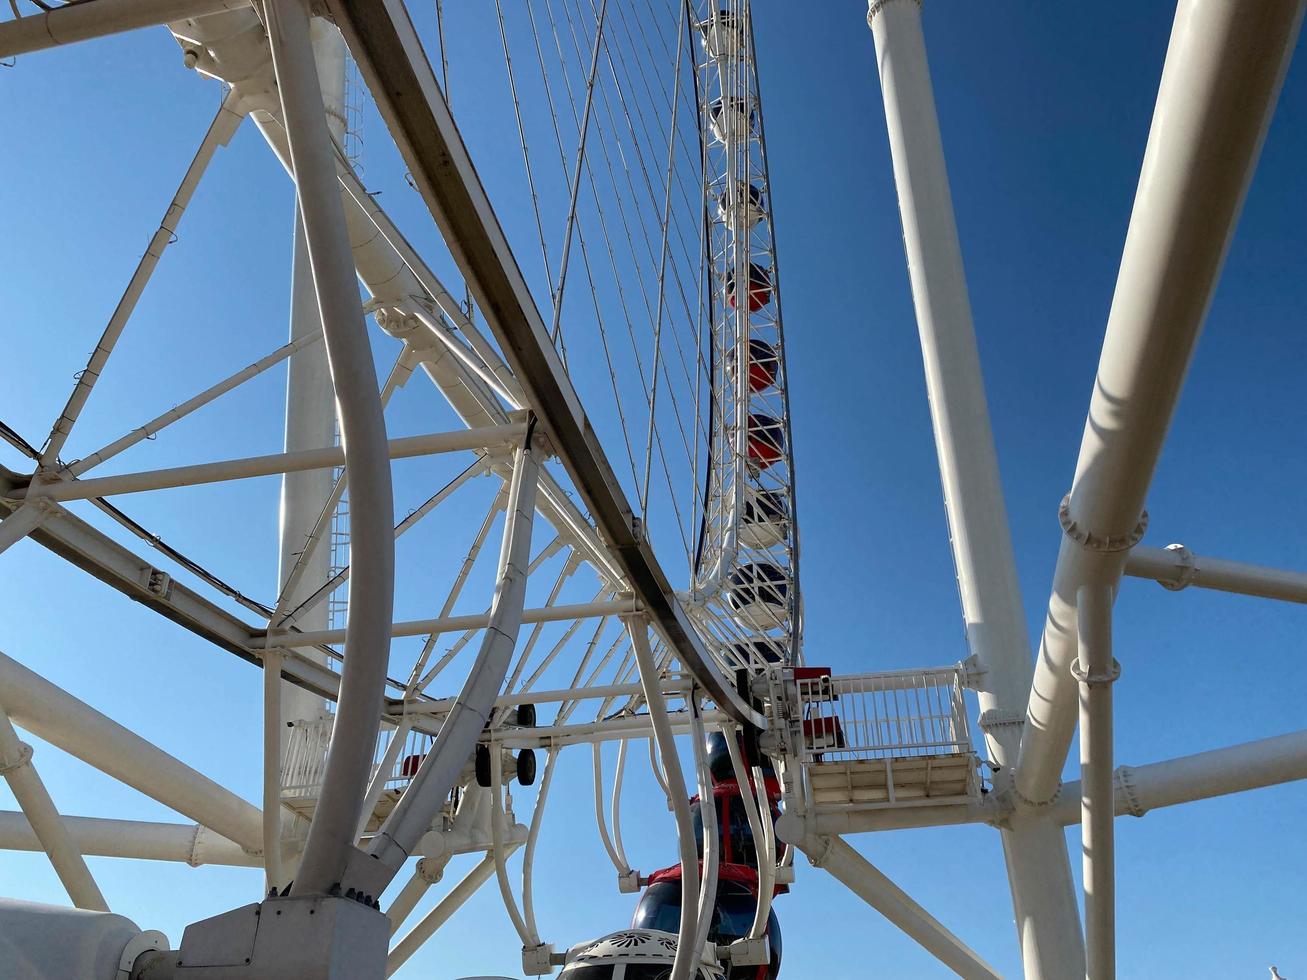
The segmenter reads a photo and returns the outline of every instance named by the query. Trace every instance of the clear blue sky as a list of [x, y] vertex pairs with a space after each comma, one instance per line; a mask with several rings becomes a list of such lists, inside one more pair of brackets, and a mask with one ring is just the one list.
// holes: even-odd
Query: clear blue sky
[[[767, 0], [755, 12], [785, 308], [802, 529], [808, 660], [846, 672], [949, 663], [965, 656], [870, 36], [859, 2], [798, 6]], [[927, 39], [1030, 632], [1040, 628], [1059, 536], [1055, 507], [1069, 485], [1174, 9], [1154, 2], [1109, 19], [1098, 6], [972, 5], [932, 0], [925, 7]], [[218, 89], [185, 71], [173, 39], [159, 30], [22, 58], [0, 71], [0, 119], [9, 135], [0, 162], [5, 357], [0, 358], [0, 417], [38, 444], [45, 436], [219, 100]], [[1307, 60], [1293, 65], [1149, 500], [1151, 545], [1182, 541], [1199, 553], [1307, 570], [1307, 546], [1295, 506], [1307, 479], [1301, 375], [1307, 360], [1303, 161]], [[286, 324], [291, 188], [256, 131], [247, 126], [218, 157], [76, 432], [71, 456], [92, 449], [282, 343]], [[1307, 974], [1307, 941], [1301, 927], [1307, 787], [1289, 786], [1118, 821], [1120, 975], [1263, 978], [1270, 962], [1290, 977]], [[258, 799], [258, 674], [23, 542], [0, 558], [0, 648], [254, 801]], [[1118, 761], [1142, 763], [1303, 728], [1307, 675], [1302, 608], [1126, 581], [1118, 603]], [[951, 828], [857, 839], [866, 854], [1006, 975], [1020, 972], [998, 839], [988, 828]], [[587, 753], [572, 751], [561, 762], [537, 868], [542, 932], [560, 947], [625, 926], [635, 902], [618, 894], [591, 820]], [[450, 2], [454, 108], [526, 271], [541, 282], [491, 7]], [[827, 877], [800, 862], [797, 887], [779, 903], [789, 977], [943, 977], [935, 963]], [[277, 482], [265, 480], [123, 500], [123, 506], [254, 596], [271, 598], [276, 574]], [[112, 907], [178, 941], [185, 923], [259, 897], [258, 872], [91, 860]], [[279, 450], [284, 373], [276, 371], [106, 469], [110, 472]], [[402, 975], [446, 980], [478, 973], [518, 973], [517, 940], [492, 885], [465, 907]], [[396, 597], [401, 617], [430, 616], [491, 489], [487, 481], [401, 545], [400, 559], [431, 570]], [[173, 821], [176, 815], [38, 742], [36, 763], [65, 813]], [[373, 113], [366, 122], [366, 177], [424, 255], [452, 280], [452, 266]], [[672, 825], [642, 764], [629, 780], [626, 837], [644, 871], [673, 862]], [[42, 855], [0, 855], [0, 893], [61, 902], [63, 894]], [[389, 423], [396, 436], [449, 427], [451, 416], [421, 381], [398, 394]], [[395, 491], [399, 515], [418, 504], [462, 462], [405, 463]], [[375, 345], [382, 371], [397, 348], [383, 337]], [[510, 29], [522, 30], [524, 14], [509, 3]], [[528, 815], [535, 791], [521, 792], [518, 817]]]

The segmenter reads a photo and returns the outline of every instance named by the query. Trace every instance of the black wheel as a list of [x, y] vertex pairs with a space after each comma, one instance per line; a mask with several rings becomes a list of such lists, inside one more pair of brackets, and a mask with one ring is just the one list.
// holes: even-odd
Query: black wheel
[[475, 774], [478, 785], [482, 787], [488, 787], [492, 786], [490, 750], [485, 745], [477, 744], [475, 752]]
[[534, 727], [536, 724], [536, 708], [535, 704], [528, 703], [519, 705], [516, 710], [517, 725], [523, 727]]
[[518, 753], [516, 762], [518, 782], [523, 786], [532, 786], [535, 780], [537, 771], [536, 755], [533, 749], [524, 749]]

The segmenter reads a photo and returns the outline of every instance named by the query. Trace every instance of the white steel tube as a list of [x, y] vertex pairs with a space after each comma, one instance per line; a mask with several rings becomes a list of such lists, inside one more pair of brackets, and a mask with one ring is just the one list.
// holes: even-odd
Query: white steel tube
[[283, 731], [281, 667], [284, 655], [281, 650], [268, 650], [262, 655], [263, 718], [262, 835], [266, 884], [269, 889], [280, 889], [285, 883], [283, 868], [281, 843], [282, 825], [282, 753]]
[[428, 859], [424, 858], [418, 861], [413, 874], [386, 910], [385, 914], [390, 921], [390, 934], [392, 938], [438, 878], [439, 877], [428, 872]]
[[153, 437], [160, 431], [243, 384], [313, 343], [322, 338], [320, 333], [299, 337], [178, 405], [159, 415], [107, 445], [68, 465], [65, 470], [68, 476], [77, 477], [140, 442]]
[[[1307, 730], [1287, 734], [1136, 767], [1121, 766], [1114, 772], [1114, 813], [1142, 817], [1149, 810], [1301, 780], [1307, 780]], [[1062, 824], [1071, 824], [1082, 818], [1078, 800], [1081, 786], [1073, 782], [1065, 785], [1057, 803], [1050, 808], [1053, 819]]]
[[503, 684], [520, 629], [526, 589], [539, 466], [528, 435], [516, 454], [496, 585], [490, 616], [477, 659], [470, 671], [454, 708], [450, 711], [437, 738], [406, 791], [367, 849], [383, 869], [386, 882], [393, 878], [426, 831], [434, 811], [456, 782], [492, 712], [494, 701]]
[[[562, 605], [523, 610], [521, 624], [525, 625], [629, 614], [639, 611], [639, 603], [629, 599]], [[493, 619], [493, 612], [433, 619], [396, 622], [391, 627], [388, 635], [395, 637], [459, 632], [489, 628]], [[288, 649], [338, 643], [345, 633], [341, 630], [326, 630], [314, 632], [300, 632], [253, 638], [250, 645], [254, 648], [279, 647]]]
[[693, 938], [698, 934], [698, 925], [689, 911], [696, 906], [699, 888], [699, 867], [689, 803], [684, 790], [685, 782], [672, 728], [660, 686], [661, 680], [648, 639], [649, 622], [639, 617], [626, 617], [625, 622], [631, 637], [635, 659], [638, 666], [649, 712], [649, 720], [668, 782], [673, 789], [669, 795], [677, 827], [680, 862], [682, 868], [681, 891], [681, 920], [678, 935], [678, 945], [670, 980], [687, 980], [699, 961], [701, 950], [693, 948]]
[[1181, 545], [1171, 545], [1164, 549], [1137, 546], [1130, 551], [1124, 570], [1125, 575], [1153, 580], [1172, 590], [1179, 590], [1189, 586], [1307, 604], [1307, 573], [1259, 566], [1203, 556], [1194, 555]]
[[[749, 773], [744, 764], [738, 741], [737, 730], [734, 726], [725, 726], [723, 732], [753, 840], [758, 871], [759, 894], [753, 922], [747, 938], [755, 939], [761, 937], [766, 930], [771, 903], [773, 887], [771, 879], [774, 872], [774, 856], [768, 849], [768, 839], [762, 820], [770, 821], [770, 809], [766, 799], [765, 784], [759, 780], [756, 787], [763, 796], [756, 795]], [[768, 808], [760, 813], [760, 806]]]
[[[121, 820], [63, 815], [61, 819], [76, 849], [82, 854], [105, 857], [176, 862], [196, 867], [207, 864], [254, 868], [263, 864], [260, 856], [200, 825]], [[0, 811], [0, 850], [40, 851], [44, 848], [26, 816], [20, 812]]]
[[[721, 844], [712, 779], [707, 764], [705, 732], [698, 693], [692, 690], [689, 700], [692, 739], [703, 833], [702, 843], [703, 858], [698, 903], [695, 913], [696, 924], [692, 948], [698, 956], [708, 939], [716, 904]], [[683, 904], [682, 917], [687, 912]]]
[[[920, 0], [873, 0], [868, 10], [875, 45], [934, 435], [968, 647], [983, 671], [977, 690], [990, 758], [1004, 767], [1016, 762], [1021, 718], [1031, 679], [1030, 649], [992, 433], [923, 34]], [[1061, 831], [1028, 821], [1005, 828], [1002, 834], [1026, 972], [1030, 979], [1078, 976], [1083, 970], [1083, 947], [1068, 856]]]
[[60, 7], [0, 23], [0, 59], [137, 29], [249, 6], [249, 0], [94, 0]]
[[48, 513], [41, 502], [41, 498], [37, 497], [30, 501], [26, 501], [0, 522], [0, 554], [25, 537], [43, 523]]
[[1112, 686], [1117, 674], [1112, 653], [1112, 586], [1088, 584], [1077, 591], [1077, 611], [1079, 656], [1071, 668], [1080, 680], [1079, 700], [1082, 831], [1082, 859], [1085, 914], [1086, 976], [1089, 980], [1115, 980], [1115, 876], [1114, 853]]
[[618, 743], [618, 754], [610, 803], [610, 815], [612, 828], [613, 844], [619, 859], [619, 863], [630, 870], [630, 864], [624, 848], [621, 825], [621, 801], [624, 782], [626, 757], [629, 742], [624, 740]]
[[107, 903], [31, 761], [32, 748], [20, 741], [7, 714], [0, 708], [0, 771], [74, 905], [82, 909], [109, 911]]
[[[347, 443], [342, 441], [342, 446], [220, 461], [61, 483], [42, 484], [40, 493], [58, 501], [139, 492], [251, 478], [346, 465]], [[525, 430], [523, 423], [510, 423], [505, 425], [415, 436], [380, 442], [378, 455], [385, 460], [395, 459], [490, 448], [520, 439]], [[351, 473], [352, 500], [358, 501], [358, 487]], [[26, 497], [27, 490], [18, 490], [9, 495], [14, 498]], [[386, 528], [387, 538], [393, 541], [393, 524]], [[352, 534], [357, 538], [358, 530], [352, 527]]]
[[502, 753], [499, 746], [492, 742], [490, 748], [491, 782], [490, 790], [491, 802], [490, 825], [492, 844], [491, 853], [495, 860], [496, 876], [505, 908], [513, 925], [522, 941], [524, 949], [540, 945], [539, 936], [533, 936], [522, 916], [511, 888], [507, 873], [508, 852], [505, 843], [504, 826], [506, 818], [502, 796], [503, 788]]
[[1264, 139], [1301, 20], [1302, 0], [1273, 0], [1253, 5], [1184, 0], [1178, 5], [1073, 481], [1062, 515], [1064, 528], [1016, 776], [1017, 791], [1037, 804], [1054, 798], [1076, 723], [1076, 683], [1069, 669], [1076, 652], [1075, 600], [1078, 588], [1091, 580], [1114, 585], [1142, 528], [1142, 512], [1151, 479]]
[[98, 769], [234, 841], [255, 854], [262, 850], [262, 818], [258, 809], [8, 657], [0, 653], [0, 705], [19, 726]]
[[[999, 980], [999, 974], [893, 882], [840, 837], [810, 837], [798, 845], [809, 857], [814, 866], [822, 868], [840, 881], [898, 928], [960, 976], [969, 980]], [[1069, 980], [1073, 975], [1068, 974], [1058, 980]]]
[[430, 911], [414, 927], [390, 952], [387, 960], [386, 975], [392, 976], [495, 872], [495, 857], [487, 855]]
[[[631, 871], [629, 864], [614, 844], [605, 822], [602, 765], [602, 742], [593, 742], [592, 747], [592, 760], [594, 791], [593, 796], [595, 821], [604, 848], [619, 876], [627, 874]], [[623, 741], [619, 745], [619, 760], [616, 779], [620, 780], [622, 769], [622, 750], [627, 742]], [[615, 801], [618, 797], [620, 783], [615, 781], [613, 793]]]
[[264, 6], [269, 39], [336, 400], [342, 447], [352, 498], [351, 559], [356, 573], [351, 579], [340, 696], [320, 794], [294, 886], [300, 895], [324, 893], [344, 876], [374, 754], [387, 668], [394, 579], [393, 503], [385, 424], [338, 184], [334, 150], [312, 47], [307, 9], [297, 0], [267, 0]]
[[533, 877], [535, 853], [549, 792], [551, 786], [558, 754], [557, 750], [549, 750], [543, 777], [526, 840], [522, 869], [523, 891], [522, 909], [529, 933], [539, 941], [539, 931], [535, 915]]
[[366, 794], [355, 836], [360, 839], [365, 833], [386, 784], [392, 777], [398, 756], [412, 728], [413, 722], [406, 714], [395, 730], [384, 754], [373, 775]]
[[[103, 332], [60, 415], [56, 420], [42, 450], [40, 466], [48, 469], [56, 460], [134, 309], [164, 252], [175, 237], [176, 228], [218, 147], [226, 145], [243, 119], [237, 98], [230, 93], [218, 110], [162, 219]], [[103, 18], [112, 25], [115, 15], [131, 14], [153, 16], [168, 5], [156, 1], [139, 3], [134, 0], [96, 0], [54, 10], [39, 17], [24, 18], [0, 26], [0, 31], [21, 28], [29, 22], [42, 22], [65, 14], [91, 24], [100, 20], [97, 14], [109, 15]], [[0, 34], [0, 58], [20, 52], [7, 49]], [[196, 6], [196, 4], [172, 3], [170, 8]], [[123, 30], [142, 25], [138, 22], [115, 29]], [[214, 3], [213, 7], [218, 10], [227, 5]], [[97, 33], [114, 33], [112, 28]], [[143, 23], [161, 23], [152, 19]], [[190, 16], [179, 12], [178, 17]]]

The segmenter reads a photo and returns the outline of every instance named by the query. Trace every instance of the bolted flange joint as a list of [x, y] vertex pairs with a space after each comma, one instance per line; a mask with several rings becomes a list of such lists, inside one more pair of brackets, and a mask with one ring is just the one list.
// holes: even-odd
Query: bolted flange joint
[[1086, 550], [1099, 553], [1113, 553], [1131, 550], [1142, 538], [1148, 526], [1148, 511], [1141, 511], [1139, 520], [1133, 529], [1123, 534], [1101, 534], [1080, 525], [1075, 521], [1071, 513], [1071, 495], [1068, 491], [1059, 504], [1059, 521], [1066, 536]]
[[[884, 7], [893, 0], [868, 0], [867, 24], [870, 28], [875, 17]], [[922, 5], [922, 0], [911, 0], [920, 9]]]
[[1188, 587], [1195, 579], [1197, 570], [1195, 558], [1192, 553], [1185, 545], [1178, 543], [1173, 543], [1166, 546], [1165, 550], [1174, 555], [1180, 563], [1179, 576], [1175, 581], [1159, 580], [1158, 584], [1171, 591], [1180, 591]]

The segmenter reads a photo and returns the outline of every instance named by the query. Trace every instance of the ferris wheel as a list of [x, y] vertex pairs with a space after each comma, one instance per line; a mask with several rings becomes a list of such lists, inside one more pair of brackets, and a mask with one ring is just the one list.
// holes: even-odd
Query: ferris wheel
[[[44, 851], [74, 908], [0, 901], [0, 931], [39, 978], [373, 977], [415, 972], [420, 949], [459, 940], [444, 926], [482, 887], [498, 894], [524, 973], [578, 980], [774, 980], [781, 973], [781, 921], [799, 850], [961, 977], [997, 977], [993, 967], [844, 840], [865, 831], [984, 822], [1000, 829], [1028, 977], [1114, 976], [1113, 816], [1307, 776], [1302, 733], [1133, 771], [1112, 769], [1111, 606], [1122, 575], [1307, 601], [1304, 577], [1143, 547], [1145, 493], [1172, 406], [1131, 394], [1147, 384], [1176, 395], [1300, 25], [1301, 0], [1273, 0], [1251, 26], [1214, 2], [1181, 0], [1146, 163], [1099, 373], [1125, 395], [1095, 393], [1076, 479], [1059, 513], [1065, 534], [1038, 663], [1031, 667], [916, 0], [869, 3], [970, 659], [936, 667], [840, 676], [805, 656], [794, 448], [779, 259], [752, 14], [748, 0], [534, 0], [466, 8], [388, 0], [12, 0], [0, 50], [16, 67], [144, 27], [168, 38], [177, 85], [200, 87], [217, 105], [154, 230], [118, 295], [107, 321], [71, 331], [33, 371], [45, 388], [74, 371], [47, 419], [38, 398], [0, 400], [0, 563], [48, 554], [193, 638], [259, 692], [260, 729], [232, 765], [243, 792], [164, 749], [89, 676], [77, 690], [55, 684], [19, 649], [0, 654], [0, 767], [19, 810], [0, 814], [0, 849]], [[285, 169], [295, 193], [291, 275], [289, 340], [259, 324], [200, 331], [201, 311], [150, 306], [205, 191], [253, 130], [267, 171]], [[595, 935], [549, 935], [541, 850], [573, 847], [583, 828], [546, 824], [560, 762], [588, 745], [595, 839], [632, 911]], [[249, 894], [172, 936], [141, 928], [90, 871], [85, 856], [248, 868]], [[148, 822], [66, 812], [19, 729], [186, 818]], [[623, 789], [637, 769], [671, 813], [667, 867], [638, 867]], [[186, 295], [237, 300], [228, 264], [187, 265]], [[1084, 821], [1086, 912], [1082, 927], [1062, 828]], [[214, 253], [257, 278], [264, 242], [236, 236]], [[247, 580], [259, 528], [275, 536], [277, 569]], [[1059, 773], [1079, 720], [1083, 780], [1062, 787]], [[443, 889], [447, 867], [471, 858], [465, 877]]]

